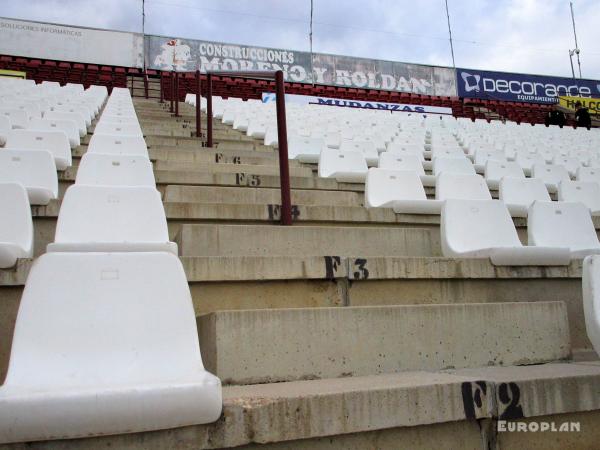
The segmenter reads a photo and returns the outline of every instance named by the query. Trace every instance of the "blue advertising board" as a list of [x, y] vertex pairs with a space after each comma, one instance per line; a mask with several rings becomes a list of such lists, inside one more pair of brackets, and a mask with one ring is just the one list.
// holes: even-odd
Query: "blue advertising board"
[[521, 102], [552, 104], [558, 102], [558, 96], [591, 97], [600, 97], [600, 81], [546, 76], [462, 69], [456, 69], [458, 97]]

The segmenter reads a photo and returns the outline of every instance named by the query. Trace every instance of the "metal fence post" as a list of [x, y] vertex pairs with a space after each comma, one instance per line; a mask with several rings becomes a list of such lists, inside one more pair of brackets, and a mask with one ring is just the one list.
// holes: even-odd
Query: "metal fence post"
[[212, 102], [212, 75], [209, 73], [207, 76], [207, 147], [213, 147], [213, 136], [212, 123], [213, 119]]
[[283, 72], [280, 70], [275, 73], [276, 89], [276, 108], [277, 116], [278, 138], [280, 177], [281, 203], [281, 225], [292, 225], [290, 184], [289, 173], [288, 147], [287, 136], [285, 101], [285, 89], [284, 85]]
[[196, 69], [196, 136], [200, 138], [202, 137], [201, 128], [201, 96], [200, 89], [201, 91], [200, 71]]
[[179, 117], [179, 73], [175, 71], [175, 117]]

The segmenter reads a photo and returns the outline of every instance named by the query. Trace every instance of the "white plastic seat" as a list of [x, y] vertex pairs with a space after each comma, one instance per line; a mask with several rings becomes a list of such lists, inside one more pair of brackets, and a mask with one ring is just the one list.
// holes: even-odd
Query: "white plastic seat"
[[345, 152], [333, 149], [323, 149], [320, 155], [318, 169], [318, 173], [319, 177], [334, 178], [339, 182], [360, 183], [364, 183], [367, 175], [368, 169], [365, 157], [363, 153], [355, 151], [349, 151]]
[[512, 219], [506, 207], [502, 202], [495, 200], [468, 200], [450, 199], [445, 201], [442, 207], [440, 226], [442, 252], [445, 257], [456, 258], [489, 258], [494, 265], [568, 265], [570, 260], [568, 248], [523, 246], [520, 241]]
[[567, 169], [562, 166], [555, 165], [537, 164], [537, 163], [533, 165], [531, 173], [532, 178], [537, 178], [542, 179], [551, 193], [557, 192], [558, 188], [558, 184], [562, 181], [569, 181], [570, 177]]
[[56, 227], [55, 242], [47, 245], [47, 252], [81, 252], [166, 251], [177, 255], [177, 244], [169, 241], [166, 217], [159, 192], [153, 187], [109, 186], [79, 185], [69, 186], [63, 199]]
[[515, 162], [520, 165], [524, 172], [526, 176], [531, 176], [533, 166], [537, 164], [541, 165], [545, 165], [545, 159], [541, 155], [534, 153], [530, 153], [518, 152], [515, 158]]
[[104, 113], [99, 120], [98, 123], [105, 123], [122, 124], [131, 123], [139, 125], [139, 119], [134, 115], [127, 116], [123, 115], [116, 115], [108, 114]]
[[58, 198], [58, 179], [56, 169], [55, 160], [50, 152], [36, 150], [32, 151], [22, 150], [0, 150], [0, 183], [18, 183], [26, 188], [30, 204], [35, 205], [44, 205], [48, 204], [50, 200]]
[[374, 143], [368, 141], [346, 140], [342, 140], [340, 147], [340, 151], [358, 151], [364, 154], [366, 160], [369, 167], [374, 167], [378, 165], [379, 161], [379, 153], [375, 147]]
[[26, 112], [22, 110], [15, 108], [8, 108], [0, 106], [0, 114], [9, 118], [13, 129], [24, 129], [28, 128], [29, 124], [29, 119]]
[[519, 164], [515, 162], [491, 160], [487, 160], [484, 172], [486, 181], [490, 189], [498, 190], [501, 179], [505, 176], [524, 179], [525, 177], [523, 170]]
[[424, 159], [424, 148], [423, 144], [409, 144], [398, 142], [389, 142], [386, 147], [386, 151], [394, 153], [398, 152], [399, 153], [411, 153], [421, 157], [420, 158]]
[[0, 389], [0, 442], [18, 442], [118, 434], [171, 428], [217, 421], [223, 408], [220, 380], [205, 370], [201, 358], [194, 310], [184, 270], [178, 257], [166, 252], [126, 253], [46, 253], [35, 261], [29, 274], [19, 308], [5, 384]]
[[553, 159], [553, 164], [563, 166], [568, 172], [571, 177], [575, 177], [578, 169], [582, 165], [578, 159], [574, 157], [564, 156], [560, 156], [556, 155]]
[[88, 146], [88, 153], [119, 154], [123, 154], [144, 156], [148, 158], [148, 152], [145, 140], [142, 136], [119, 136], [95, 133], [91, 137]]
[[461, 157], [437, 157], [433, 159], [432, 166], [433, 175], [436, 176], [443, 172], [458, 174], [473, 175], [477, 175], [474, 167], [468, 158], [463, 156]]
[[600, 354], [600, 256], [588, 256], [583, 260], [582, 275], [583, 308], [584, 312], [587, 335], [596, 353]]
[[143, 134], [139, 124], [135, 123], [129, 123], [119, 124], [103, 122], [99, 122], [95, 128], [94, 133], [114, 135], [120, 135], [143, 136]]
[[488, 161], [499, 162], [506, 162], [507, 160], [505, 152], [502, 150], [483, 150], [479, 149], [475, 151], [474, 158], [474, 164], [475, 168], [478, 173], [483, 173], [485, 169], [486, 164]]
[[3, 115], [0, 114], [0, 146], [4, 146], [8, 133], [12, 128], [12, 126], [11, 121], [9, 116]]
[[[14, 266], [19, 258], [31, 258], [33, 255], [33, 226], [30, 205], [27, 193], [25, 189], [21, 184], [0, 182], [0, 268], [9, 268]], [[5, 151], [0, 150], [0, 154]]]
[[600, 168], [588, 167], [578, 167], [576, 174], [576, 181], [596, 182], [600, 183]]
[[396, 213], [413, 214], [439, 214], [442, 202], [434, 200], [428, 200], [419, 176], [415, 171], [407, 170], [390, 170], [378, 168], [371, 168], [368, 172], [365, 187], [365, 203], [367, 207], [393, 207]]
[[543, 201], [550, 202], [551, 200], [548, 190], [543, 180], [535, 178], [526, 178], [504, 177], [500, 180], [499, 189], [499, 198], [507, 207], [512, 217], [527, 217], [529, 208], [533, 203]]
[[572, 258], [582, 258], [591, 254], [600, 254], [600, 244], [589, 210], [583, 203], [561, 202], [534, 202], [529, 210], [528, 219], [528, 241], [530, 245], [568, 247]]
[[600, 215], [600, 186], [597, 182], [571, 181], [562, 181], [558, 187], [558, 201], [569, 202], [581, 202], [590, 209], [592, 215]]
[[130, 186], [145, 186], [156, 187], [152, 164], [148, 158], [144, 156], [132, 155], [113, 155], [87, 152], [81, 159], [76, 178], [76, 184], [89, 185]]
[[425, 176], [425, 171], [422, 162], [418, 155], [409, 153], [391, 152], [386, 151], [381, 153], [379, 156], [379, 168], [391, 170], [412, 171], [416, 173], [420, 176]]
[[41, 119], [31, 119], [29, 129], [32, 130], [60, 131], [64, 131], [67, 135], [71, 148], [75, 148], [80, 145], [80, 141], [79, 128], [74, 120], [62, 119], [50, 119], [45, 118]]
[[82, 116], [85, 121], [86, 127], [90, 127], [93, 116], [92, 112], [87, 106], [80, 104], [64, 103], [52, 107], [52, 111], [65, 113], [78, 114]]
[[44, 119], [59, 120], [71, 120], [75, 122], [78, 128], [80, 139], [87, 135], [87, 128], [86, 123], [84, 118], [81, 114], [77, 113], [65, 112], [53, 111], [49, 111], [44, 114]]
[[471, 175], [457, 174], [449, 172], [442, 172], [436, 178], [435, 199], [442, 201], [447, 199], [492, 200], [491, 194], [484, 178], [479, 175]]
[[288, 159], [294, 159], [306, 163], [318, 163], [321, 151], [321, 149], [326, 145], [324, 139], [320, 138], [306, 137], [297, 135], [293, 135], [288, 138]]
[[13, 129], [8, 134], [5, 148], [13, 150], [45, 150], [50, 152], [54, 156], [57, 170], [64, 170], [72, 165], [72, 159], [71, 150], [68, 138], [64, 131], [23, 130], [19, 129]]
[[434, 147], [431, 151], [431, 159], [442, 158], [466, 158], [463, 150], [459, 148], [455, 147]]

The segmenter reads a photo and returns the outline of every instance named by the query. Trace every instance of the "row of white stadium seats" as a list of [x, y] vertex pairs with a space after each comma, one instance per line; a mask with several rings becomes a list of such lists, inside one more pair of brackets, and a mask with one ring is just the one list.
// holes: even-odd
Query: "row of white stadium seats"
[[[0, 389], [0, 442], [16, 442], [55, 438], [68, 438], [169, 428], [215, 421], [220, 416], [222, 406], [220, 380], [203, 369], [192, 302], [183, 267], [177, 257], [177, 245], [169, 241], [165, 213], [154, 180], [145, 145], [134, 155], [119, 152], [101, 153], [106, 146], [129, 147], [125, 129], [122, 135], [93, 140], [98, 150], [89, 150], [82, 160], [75, 185], [67, 190], [60, 210], [54, 243], [49, 244], [47, 253], [36, 260], [28, 277], [17, 320], [6, 382]], [[104, 133], [108, 130], [102, 124], [116, 109], [130, 118], [136, 116], [128, 91], [113, 90], [96, 128]], [[126, 131], [143, 140], [140, 132], [128, 126]], [[151, 171], [140, 178], [140, 167]], [[127, 123], [139, 126], [137, 119]], [[61, 415], [52, 414], [59, 408]]]

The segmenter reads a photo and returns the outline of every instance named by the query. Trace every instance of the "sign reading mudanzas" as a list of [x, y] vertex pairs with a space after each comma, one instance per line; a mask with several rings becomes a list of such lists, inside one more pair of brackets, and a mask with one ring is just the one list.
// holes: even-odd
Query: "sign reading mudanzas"
[[312, 55], [308, 52], [228, 44], [206, 41], [155, 36], [146, 36], [145, 47], [147, 67], [159, 70], [194, 71], [198, 69], [202, 72], [213, 70], [283, 70], [286, 81], [302, 83], [313, 83], [367, 89], [379, 89], [428, 95], [449, 96], [456, 96], [456, 82], [454, 70], [449, 68], [316, 53]]

